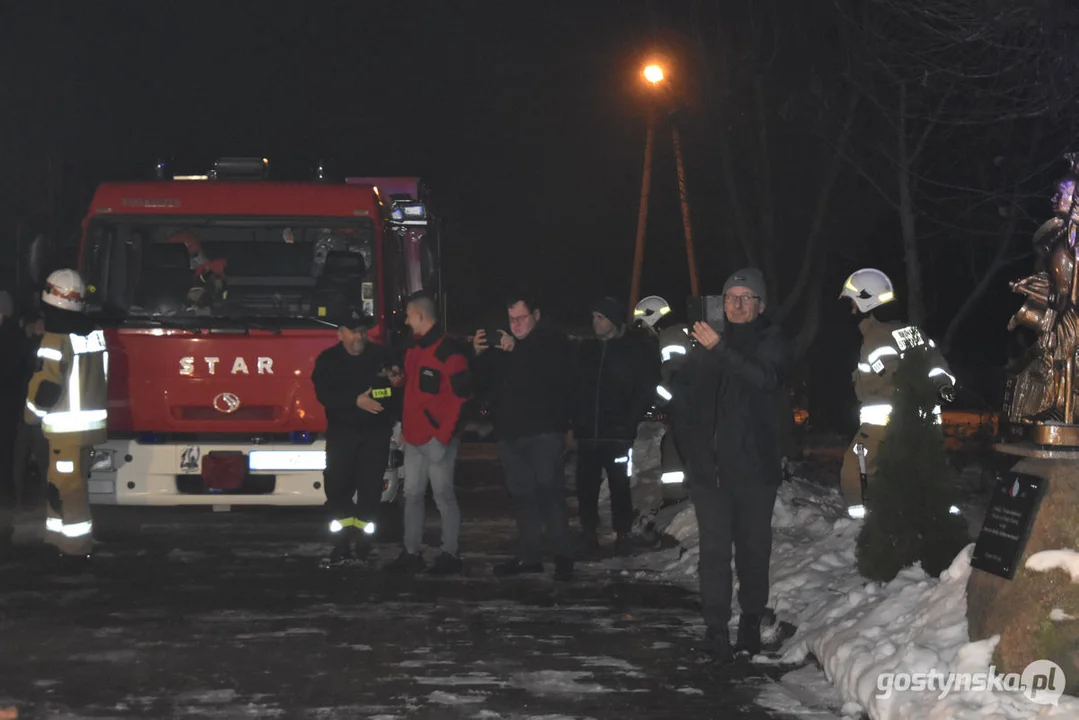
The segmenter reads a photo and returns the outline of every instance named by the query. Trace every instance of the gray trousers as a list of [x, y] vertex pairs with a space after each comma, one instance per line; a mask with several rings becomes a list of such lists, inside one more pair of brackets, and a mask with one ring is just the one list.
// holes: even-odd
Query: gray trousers
[[429, 482], [433, 496], [441, 517], [441, 551], [457, 556], [461, 517], [454, 489], [454, 473], [459, 441], [456, 437], [448, 445], [443, 445], [433, 438], [424, 445], [404, 444], [404, 493], [405, 499], [404, 522], [404, 547], [409, 553], [418, 554], [421, 549], [425, 518], [425, 498]]
[[514, 501], [518, 530], [518, 559], [524, 563], [537, 563], [541, 561], [540, 534], [545, 527], [547, 539], [556, 555], [571, 556], [568, 520], [565, 495], [564, 450], [564, 436], [558, 432], [498, 442], [498, 452], [505, 470], [507, 487]]

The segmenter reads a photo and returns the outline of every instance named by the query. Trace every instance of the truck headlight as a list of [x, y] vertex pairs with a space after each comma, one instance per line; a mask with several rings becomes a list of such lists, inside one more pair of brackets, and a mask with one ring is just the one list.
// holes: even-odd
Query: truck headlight
[[111, 472], [115, 471], [114, 457], [115, 453], [111, 450], [92, 449], [90, 455], [90, 472]]

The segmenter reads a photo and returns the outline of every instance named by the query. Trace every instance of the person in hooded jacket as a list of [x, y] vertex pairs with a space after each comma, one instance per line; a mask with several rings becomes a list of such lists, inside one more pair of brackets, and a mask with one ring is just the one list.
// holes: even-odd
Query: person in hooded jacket
[[[699, 321], [691, 332], [696, 344], [688, 355], [684, 370], [676, 376], [675, 402], [679, 403], [676, 441], [687, 466], [687, 485], [696, 512], [700, 536], [699, 570], [701, 599], [709, 653], [720, 663], [730, 662], [736, 650], [757, 654], [761, 649], [760, 627], [769, 596], [769, 568], [772, 540], [771, 521], [777, 490], [782, 481], [781, 437], [777, 405], [786, 401], [783, 388], [789, 365], [789, 348], [779, 328], [762, 315], [766, 305], [765, 281], [759, 269], [747, 268], [734, 273], [723, 286], [725, 322], [720, 329]], [[732, 586], [732, 541], [739, 582], [738, 600], [741, 610], [736, 647], [731, 646], [728, 625], [731, 614]]]
[[606, 470], [611, 502], [612, 526], [616, 533], [615, 551], [622, 556], [631, 552], [630, 533], [634, 512], [631, 495], [632, 451], [639, 424], [652, 404], [659, 377], [659, 356], [649, 339], [626, 329], [624, 309], [614, 297], [604, 297], [592, 304], [592, 321], [595, 337], [581, 341], [577, 354], [573, 417], [573, 428], [577, 443], [577, 469], [576, 478], [581, 530], [577, 549], [581, 554], [598, 550], [599, 498], [602, 481], [602, 471]]

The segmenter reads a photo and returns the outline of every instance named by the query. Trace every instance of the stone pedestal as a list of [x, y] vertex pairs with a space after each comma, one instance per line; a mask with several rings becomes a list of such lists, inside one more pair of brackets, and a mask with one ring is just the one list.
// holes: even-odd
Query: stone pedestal
[[[1048, 487], [1036, 517], [1016, 575], [1011, 581], [974, 569], [968, 582], [968, 618], [970, 639], [975, 642], [997, 634], [1001, 636], [994, 658], [998, 673], [1021, 673], [1030, 662], [1040, 659], [1052, 660], [1063, 669], [1067, 678], [1066, 694], [1079, 695], [1079, 585], [1064, 571], [1037, 572], [1026, 569], [1025, 562], [1030, 555], [1045, 550], [1068, 549], [1079, 550], [1079, 449], [1045, 449], [1034, 446], [1008, 446], [998, 448], [1003, 452], [1024, 457], [1014, 468], [1015, 472], [1048, 478]], [[1076, 619], [1051, 620], [1050, 615], [1055, 608]]]

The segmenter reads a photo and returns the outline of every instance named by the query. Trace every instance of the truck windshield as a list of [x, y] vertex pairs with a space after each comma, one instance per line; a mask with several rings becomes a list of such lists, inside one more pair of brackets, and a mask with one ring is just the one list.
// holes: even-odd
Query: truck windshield
[[242, 322], [325, 321], [348, 305], [361, 306], [373, 317], [376, 312], [374, 230], [370, 220], [253, 218], [147, 218], [96, 218], [88, 224], [82, 255], [82, 271], [90, 292], [89, 311], [102, 319], [137, 323], [140, 319], [195, 324], [206, 318]]

